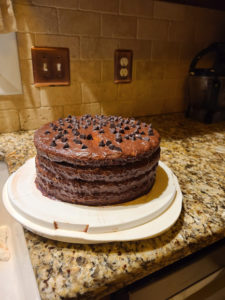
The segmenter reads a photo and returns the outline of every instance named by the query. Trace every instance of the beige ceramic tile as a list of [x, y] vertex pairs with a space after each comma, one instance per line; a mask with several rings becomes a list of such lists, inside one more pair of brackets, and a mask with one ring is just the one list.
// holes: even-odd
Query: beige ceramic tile
[[19, 115], [20, 119], [21, 129], [24, 130], [36, 129], [40, 127], [40, 109], [38, 108], [34, 109], [30, 108], [31, 109], [24, 109], [19, 111]]
[[81, 103], [81, 88], [79, 83], [77, 83], [73, 82], [70, 86], [64, 86], [48, 87], [44, 87], [40, 88], [41, 102], [41, 106], [57, 106], [64, 105]]
[[151, 55], [151, 42], [150, 40], [146, 40], [128, 39], [119, 39], [118, 44], [119, 42], [119, 48], [122, 49], [129, 49], [133, 51], [133, 58], [134, 60], [141, 59], [150, 59]]
[[153, 14], [154, 18], [163, 19], [173, 20], [177, 20], [181, 21], [185, 19], [186, 10], [186, 6], [173, 3], [169, 3], [158, 1], [154, 1], [154, 7]]
[[175, 79], [153, 79], [151, 82], [152, 86], [151, 90], [150, 99], [157, 99], [155, 100], [167, 99], [176, 97], [177, 91], [177, 80]]
[[34, 35], [29, 33], [23, 33], [17, 32], [17, 38], [18, 50], [20, 59], [31, 59], [31, 48], [34, 44]]
[[128, 116], [132, 116], [133, 114], [132, 106], [129, 101], [125, 102], [126, 101], [122, 101], [114, 100], [116, 101], [108, 102], [104, 102], [104, 100], [101, 104], [101, 114], [106, 115], [115, 115]]
[[153, 1], [151, 0], [141, 0], [143, 1], [137, 0], [121, 0], [120, 5], [120, 12], [121, 14], [125, 14], [139, 16], [143, 16], [152, 17], [153, 13]]
[[117, 13], [119, 10], [119, 0], [83, 0], [81, 1], [80, 2], [80, 9], [84, 10], [88, 10], [95, 11]]
[[73, 59], [79, 59], [80, 57], [80, 39], [81, 38], [77, 37], [58, 35], [52, 35], [36, 34], [35, 37], [35, 46], [55, 47], [64, 47], [69, 48], [70, 54], [70, 58]]
[[101, 28], [103, 36], [116, 37], [121, 37], [132, 38], [136, 37], [137, 24], [137, 20], [135, 17], [125, 16], [104, 15], [102, 15], [102, 28]]
[[82, 102], [85, 103], [100, 102], [105, 101], [103, 102], [111, 101], [115, 100], [117, 96], [117, 85], [113, 83], [107, 83], [109, 82], [105, 83], [91, 84], [83, 83], [82, 86]]
[[20, 130], [20, 126], [18, 112], [15, 110], [3, 110], [5, 111], [0, 111], [0, 121], [1, 119], [0, 126], [0, 133], [12, 132]]
[[33, 86], [33, 85], [32, 85], [27, 84], [23, 85], [23, 100], [21, 104], [16, 104], [20, 107], [26, 108], [33, 107], [39, 107], [41, 106], [40, 93], [40, 89]]
[[102, 81], [109, 81], [113, 82], [114, 80], [114, 61], [110, 60], [108, 61], [102, 61], [101, 64], [101, 71]]
[[63, 117], [64, 115], [64, 110], [63, 106], [58, 106], [54, 107], [53, 106], [49, 107], [41, 107], [40, 110], [40, 126], [48, 122], [56, 120]]
[[23, 5], [14, 5], [14, 9], [17, 22], [18, 31], [21, 32], [28, 32], [49, 33], [57, 33], [58, 31], [57, 17], [56, 10], [55, 8], [39, 7]]
[[190, 43], [184, 42], [186, 43], [181, 43], [180, 48], [180, 58], [181, 62], [187, 62], [191, 63], [191, 61], [195, 56], [200, 51], [203, 49], [203, 43], [193, 43], [195, 42]]
[[153, 41], [152, 44], [152, 50], [151, 54], [152, 56], [152, 60], [168, 61], [178, 62], [180, 58], [180, 43], [175, 42], [159, 41]]
[[84, 61], [71, 61], [71, 66], [70, 64], [71, 70], [71, 79], [72, 81], [85, 82], [99, 82], [101, 78], [101, 62], [99, 61], [90, 61], [86, 60]]
[[81, 38], [81, 58], [84, 59], [113, 59], [115, 49], [118, 48], [118, 44], [117, 40], [113, 39], [105, 38], [92, 38], [85, 37]]
[[137, 34], [138, 38], [142, 39], [161, 40], [166, 40], [168, 36], [168, 30], [169, 22], [165, 20], [164, 20], [144, 19], [140, 18], [138, 20], [138, 30]]
[[168, 39], [169, 41], [182, 42], [190, 42], [190, 44], [193, 40], [195, 35], [195, 23], [186, 21], [185, 22], [171, 21], [169, 27]]
[[59, 29], [60, 33], [67, 34], [72, 34], [91, 35], [100, 35], [100, 15], [99, 15], [95, 13], [76, 11], [59, 9], [58, 13], [59, 15]]
[[143, 81], [137, 80], [139, 81], [133, 81], [132, 83], [126, 84], [119, 84], [118, 89], [118, 100], [121, 101], [139, 101], [145, 99], [149, 99], [149, 98], [151, 94], [151, 90], [152, 86], [151, 81]]
[[33, 74], [32, 60], [20, 60], [20, 65], [21, 79], [23, 84], [33, 84], [34, 81]]
[[32, 0], [32, 3], [35, 5], [46, 6], [62, 8], [68, 8], [77, 9], [78, 7], [78, 0], [46, 0]]
[[179, 79], [184, 78], [188, 76], [189, 68], [189, 63], [186, 63], [182, 62], [181, 64], [177, 64], [168, 62], [166, 62], [164, 66], [164, 78], [169, 79]]
[[139, 80], [146, 80], [155, 78], [156, 79], [162, 79], [164, 75], [164, 64], [159, 61], [160, 62], [154, 62], [147, 60], [143, 61], [137, 61], [136, 64], [136, 79]]
[[89, 114], [96, 115], [101, 113], [100, 103], [87, 103], [89, 104], [73, 105], [68, 105], [64, 106], [64, 115], [65, 117], [69, 115], [69, 114], [79, 116], [77, 115]]

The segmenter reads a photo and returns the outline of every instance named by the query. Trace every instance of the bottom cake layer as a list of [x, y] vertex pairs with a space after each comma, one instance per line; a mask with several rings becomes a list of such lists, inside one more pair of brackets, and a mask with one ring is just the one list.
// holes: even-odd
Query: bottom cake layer
[[156, 174], [155, 169], [151, 174], [141, 186], [133, 188], [123, 193], [97, 193], [94, 195], [83, 194], [77, 193], [73, 193], [70, 191], [55, 186], [41, 177], [36, 177], [35, 181], [37, 188], [41, 191], [43, 195], [55, 200], [59, 200], [65, 202], [76, 204], [86, 205], [91, 206], [101, 206], [117, 204], [127, 202], [135, 199], [143, 195], [148, 193], [151, 189], [155, 181], [155, 176]]

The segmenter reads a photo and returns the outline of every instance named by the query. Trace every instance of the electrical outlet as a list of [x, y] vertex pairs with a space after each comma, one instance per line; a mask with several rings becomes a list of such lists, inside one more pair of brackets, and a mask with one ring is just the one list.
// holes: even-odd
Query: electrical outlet
[[45, 86], [66, 85], [70, 85], [70, 79], [69, 56], [69, 48], [62, 48], [40, 47], [31, 47], [32, 58], [33, 68], [34, 81], [34, 85], [37, 87]]
[[131, 82], [132, 78], [132, 62], [133, 54], [132, 50], [121, 49], [117, 49], [116, 51], [115, 49], [114, 62], [114, 82], [117, 83], [127, 83]]

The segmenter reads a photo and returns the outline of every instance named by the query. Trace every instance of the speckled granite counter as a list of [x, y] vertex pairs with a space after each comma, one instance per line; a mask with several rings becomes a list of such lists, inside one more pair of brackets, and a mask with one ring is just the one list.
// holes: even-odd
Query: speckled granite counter
[[[225, 237], [225, 126], [225, 122], [217, 124], [207, 125], [186, 119], [180, 114], [172, 114], [149, 118], [155, 127], [159, 130], [162, 137], [162, 151], [161, 160], [171, 168], [178, 178], [183, 195], [183, 209], [180, 217], [174, 226], [168, 231], [159, 237], [135, 242], [121, 242], [93, 245], [69, 244], [47, 240], [25, 230], [25, 235], [42, 299], [61, 299], [73, 297], [73, 299], [97, 299], [145, 276], [210, 244]], [[30, 157], [36, 155], [32, 140], [34, 131], [24, 132], [0, 135], [0, 157], [6, 160], [10, 172], [14, 171]]]

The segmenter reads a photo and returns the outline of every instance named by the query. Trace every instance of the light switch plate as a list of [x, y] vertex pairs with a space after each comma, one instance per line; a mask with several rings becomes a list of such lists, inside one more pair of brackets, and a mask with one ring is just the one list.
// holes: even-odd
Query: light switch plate
[[115, 49], [114, 60], [114, 82], [117, 83], [127, 83], [131, 82], [132, 78], [132, 64], [133, 54], [132, 50], [122, 49], [117, 49], [116, 51]]
[[32, 58], [33, 68], [34, 81], [34, 85], [37, 87], [45, 86], [66, 85], [70, 85], [70, 76], [69, 53], [69, 48], [38, 47], [31, 47]]

